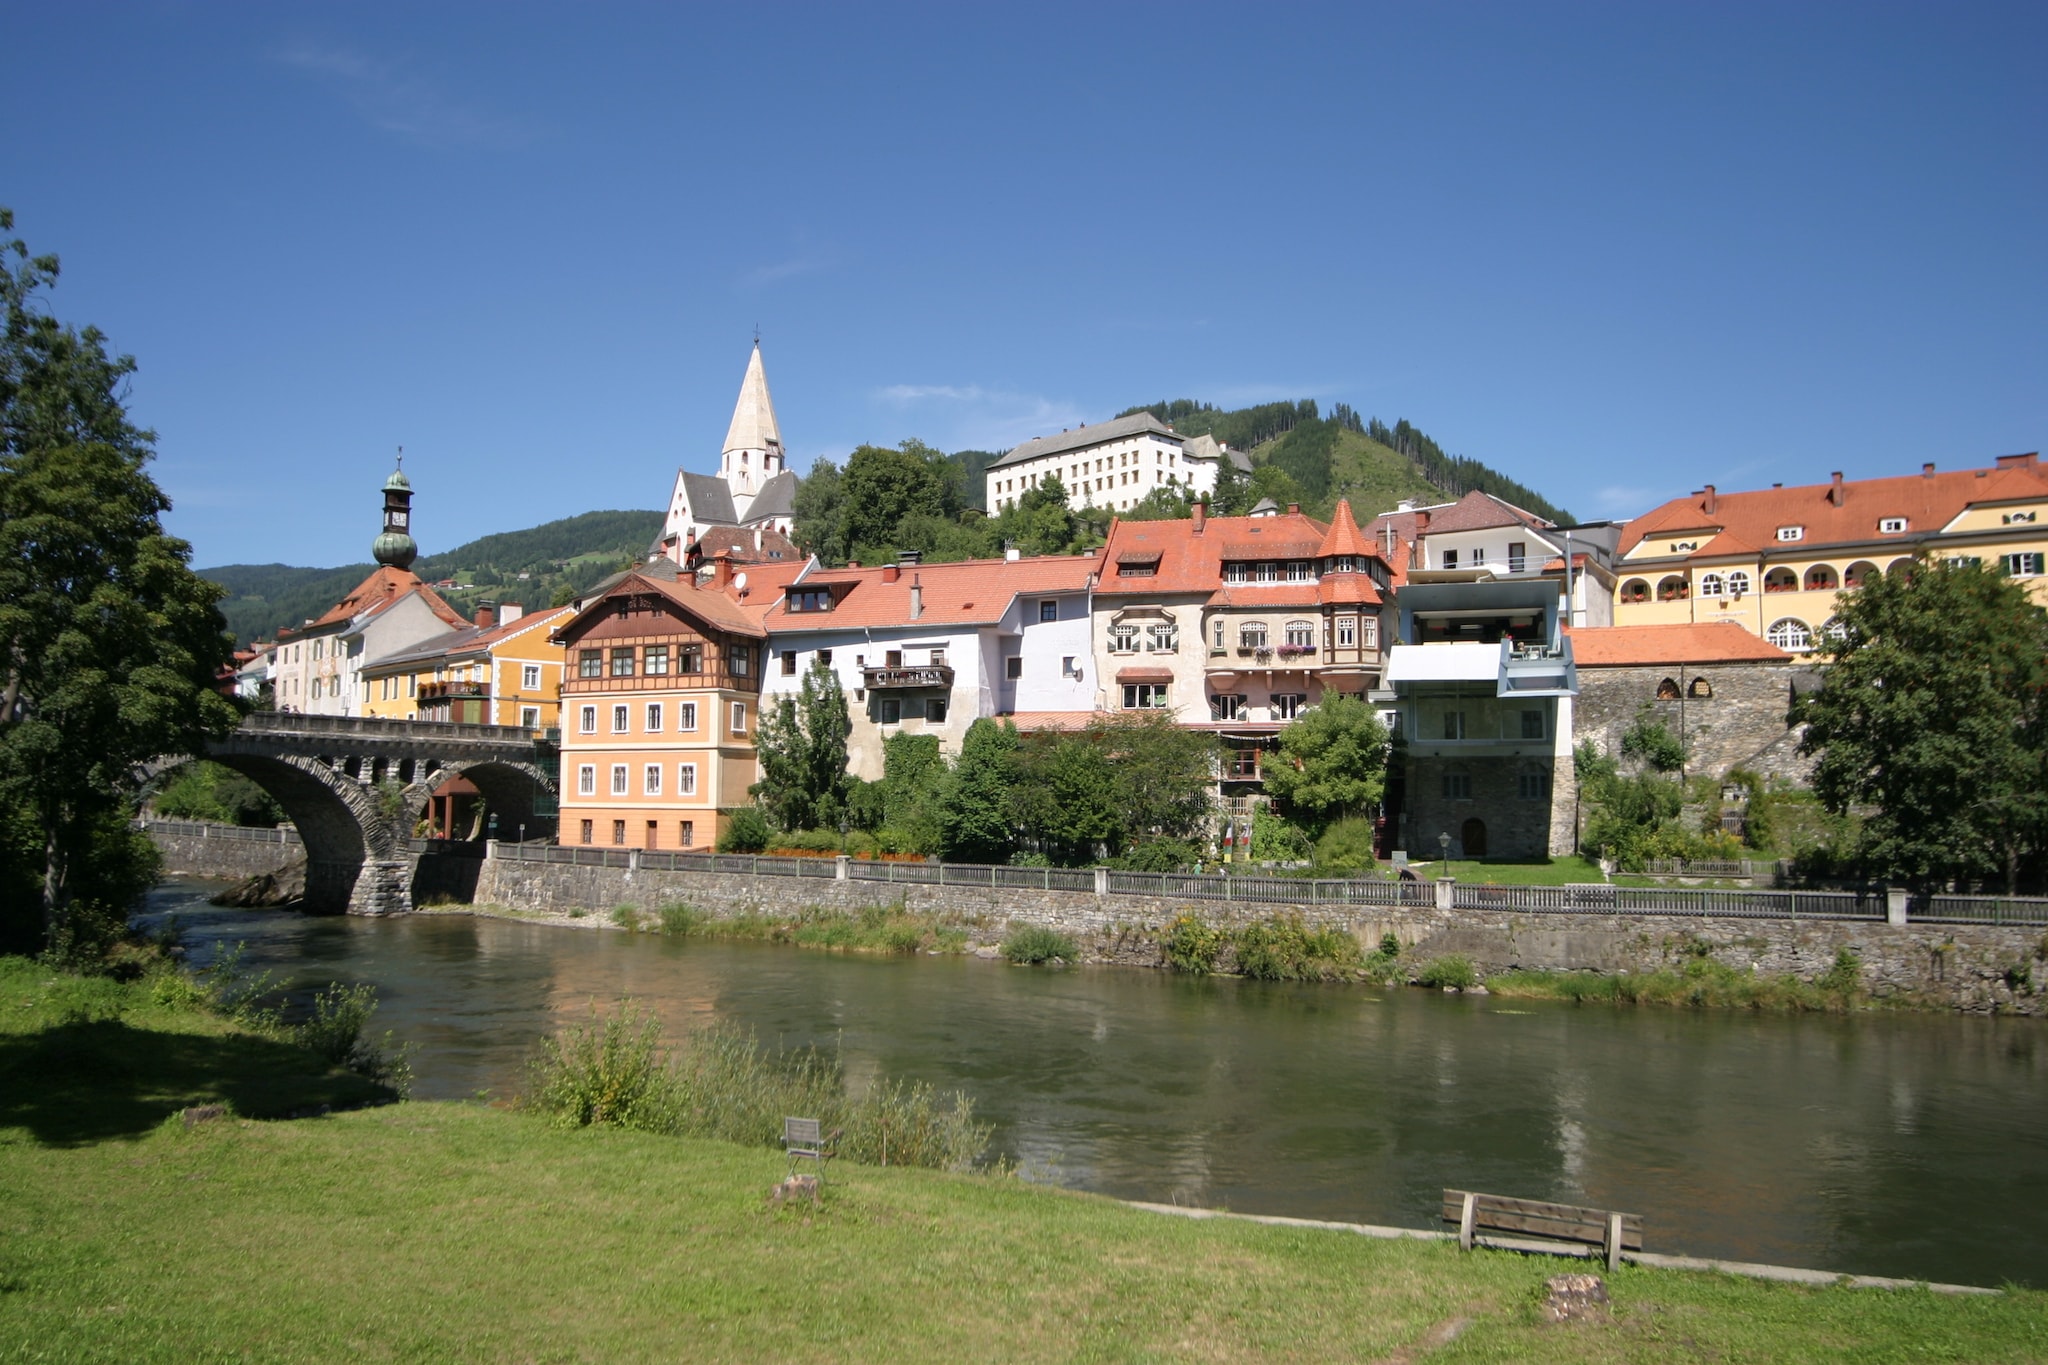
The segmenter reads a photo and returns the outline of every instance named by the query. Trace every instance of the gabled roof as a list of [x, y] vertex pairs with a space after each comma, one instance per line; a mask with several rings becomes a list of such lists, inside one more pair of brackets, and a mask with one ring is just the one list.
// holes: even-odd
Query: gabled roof
[[759, 342], [756, 341], [747, 366], [731, 423], [721, 453], [739, 450], [781, 450], [779, 431], [763, 366]]
[[[783, 562], [803, 563], [804, 556], [784, 534], [772, 527], [758, 526], [711, 526], [700, 530], [696, 543], [705, 561], [714, 560], [721, 552], [729, 555], [736, 564]], [[666, 540], [657, 542], [657, 552], [666, 552]], [[689, 548], [683, 545], [678, 554]]]
[[793, 472], [784, 469], [766, 481], [749, 505], [743, 522], [748, 525], [777, 516], [793, 516], [794, 495], [798, 480]]
[[1719, 622], [1597, 627], [1568, 627], [1577, 667], [1645, 665], [1668, 666], [1725, 662], [1791, 662], [1794, 656], [1732, 622]]
[[737, 525], [738, 519], [727, 483], [722, 477], [680, 471], [679, 478], [685, 489], [692, 516], [700, 524]]
[[1217, 462], [1219, 466], [1226, 457], [1231, 466], [1241, 473], [1249, 474], [1252, 468], [1247, 453], [1217, 441], [1212, 435], [1206, 433], [1186, 438], [1183, 445], [1183, 454], [1192, 459]]
[[1446, 508], [1432, 511], [1425, 535], [1521, 526], [1539, 530], [1551, 529], [1553, 523], [1476, 488]]
[[[895, 581], [887, 581], [888, 568], [821, 569], [803, 576], [803, 588], [832, 588], [836, 602], [830, 612], [789, 612], [785, 601], [766, 613], [767, 626], [774, 633], [888, 627], [939, 631], [962, 626], [992, 625], [999, 622], [1019, 595], [1083, 591], [1103, 563], [1095, 554], [990, 559], [900, 566]], [[914, 619], [911, 613], [913, 585], [920, 590], [922, 610]]]
[[432, 662], [441, 659], [486, 654], [497, 645], [540, 627], [544, 634], [565, 621], [572, 611], [565, 606], [528, 613], [486, 629], [473, 625], [387, 655], [365, 666], [366, 675]]
[[[1702, 492], [1671, 500], [1625, 524], [1618, 549], [1625, 554], [1646, 540], [1677, 538], [1702, 540], [1698, 550], [1683, 553], [1686, 558], [1748, 553], [1777, 544], [1780, 527], [1801, 526], [1800, 554], [1822, 546], [1898, 539], [1907, 544], [1941, 529], [1973, 504], [2048, 498], [2048, 470], [2032, 454], [2001, 457], [1993, 468], [1937, 472], [1928, 464], [1921, 474], [1728, 493]], [[1885, 536], [1878, 526], [1886, 518], [1905, 518], [1909, 530], [1902, 536]]]
[[417, 594], [433, 615], [450, 625], [460, 628], [469, 623], [410, 570], [382, 564], [325, 613], [300, 628], [281, 630], [280, 637], [319, 632], [322, 628], [336, 626], [360, 626], [375, 618], [406, 597]]
[[[1114, 521], [1104, 555], [1105, 568], [1096, 593], [1109, 596], [1152, 595], [1225, 590], [1222, 565], [1230, 561], [1270, 561], [1318, 558], [1330, 528], [1300, 512], [1266, 516], [1210, 517], [1197, 535], [1192, 520]], [[1291, 600], [1256, 595], [1295, 592], [1306, 606], [1320, 601], [1317, 584], [1228, 584], [1228, 604], [1293, 604]], [[1141, 566], [1147, 562], [1156, 566], [1150, 575], [1127, 573], [1126, 566]], [[1379, 557], [1378, 550], [1367, 545], [1357, 553]]]
[[1149, 412], [1141, 412], [1091, 426], [1084, 425], [1055, 435], [1036, 438], [1019, 445], [992, 462], [987, 468], [999, 468], [1073, 450], [1085, 448], [1146, 433], [1153, 433], [1175, 441], [1182, 439], [1171, 427]]
[[[569, 618], [558, 622], [551, 637], [559, 641], [582, 622], [605, 609], [607, 602], [616, 597], [648, 594], [671, 601], [704, 626], [757, 639], [765, 636], [759, 609], [736, 599], [733, 588], [723, 590], [700, 584], [691, 576], [677, 576], [663, 571], [659, 563], [629, 570], [603, 591], [584, 597], [582, 608]], [[755, 588], [749, 569], [748, 596], [752, 598]]]

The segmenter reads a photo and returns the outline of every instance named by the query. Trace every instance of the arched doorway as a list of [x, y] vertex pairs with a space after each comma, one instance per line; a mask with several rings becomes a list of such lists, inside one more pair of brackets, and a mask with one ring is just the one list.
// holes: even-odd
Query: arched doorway
[[1487, 854], [1487, 830], [1483, 820], [1473, 817], [1463, 822], [1460, 836], [1464, 854], [1467, 859], [1484, 858]]

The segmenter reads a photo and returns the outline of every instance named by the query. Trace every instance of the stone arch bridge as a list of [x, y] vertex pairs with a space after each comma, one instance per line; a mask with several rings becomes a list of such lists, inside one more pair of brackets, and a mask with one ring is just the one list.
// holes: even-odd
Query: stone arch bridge
[[[529, 832], [552, 833], [558, 790], [553, 761], [528, 730], [513, 727], [256, 712], [200, 755], [251, 778], [278, 802], [296, 826], [307, 856], [305, 909], [316, 913], [396, 914], [412, 909], [411, 891], [418, 860], [410, 836], [434, 788], [457, 774], [473, 783], [502, 830], [524, 825]], [[150, 766], [164, 772], [189, 760], [173, 756]]]

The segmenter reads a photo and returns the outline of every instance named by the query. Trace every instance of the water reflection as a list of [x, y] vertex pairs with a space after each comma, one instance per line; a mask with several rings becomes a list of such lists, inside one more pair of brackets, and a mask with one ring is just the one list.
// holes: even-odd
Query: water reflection
[[1111, 969], [1023, 970], [978, 960], [865, 958], [457, 918], [326, 920], [210, 909], [167, 887], [156, 909], [179, 903], [198, 957], [223, 940], [247, 939], [250, 959], [309, 990], [330, 979], [372, 981], [385, 1001], [377, 1023], [418, 1044], [419, 1094], [439, 1099], [516, 1090], [524, 1057], [541, 1034], [629, 994], [655, 1008], [674, 1031], [714, 1018], [739, 1021], [773, 1044], [838, 1048], [856, 1084], [880, 1073], [966, 1090], [1027, 1177], [1127, 1197], [1325, 1218], [1430, 1227], [1446, 1184], [1641, 1211], [1652, 1248], [1973, 1283], [2048, 1282], [2048, 1239], [2015, 1192], [2041, 1190], [2048, 1168], [2048, 1056], [2038, 1022], [1925, 1017], [1789, 1018], [1560, 1006], [1329, 986], [1281, 986]]

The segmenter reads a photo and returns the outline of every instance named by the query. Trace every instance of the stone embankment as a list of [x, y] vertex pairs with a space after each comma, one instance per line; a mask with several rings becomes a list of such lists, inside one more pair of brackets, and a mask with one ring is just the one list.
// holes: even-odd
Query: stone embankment
[[164, 870], [167, 874], [215, 879], [244, 879], [276, 872], [294, 860], [304, 862], [304, 848], [297, 835], [289, 829], [251, 829], [197, 822], [151, 821], [146, 828], [164, 858]]

